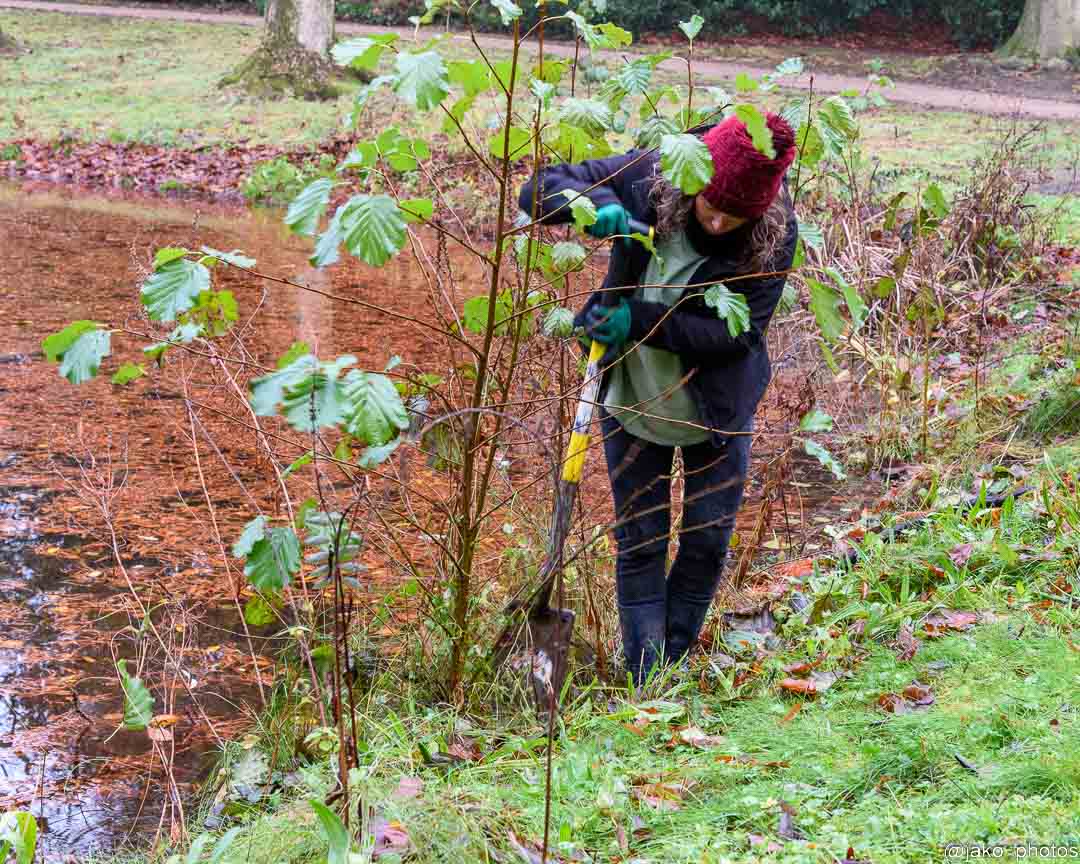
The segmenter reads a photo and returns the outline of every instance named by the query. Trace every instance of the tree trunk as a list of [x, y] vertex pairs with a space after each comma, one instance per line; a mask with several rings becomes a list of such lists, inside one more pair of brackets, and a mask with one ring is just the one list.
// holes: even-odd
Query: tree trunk
[[0, 30], [0, 56], [8, 55], [12, 55], [20, 53], [20, 47], [18, 43], [14, 38]]
[[264, 37], [258, 49], [221, 81], [222, 86], [239, 84], [257, 96], [274, 97], [290, 93], [305, 99], [334, 98], [336, 91], [329, 81], [334, 70], [328, 54], [334, 39], [334, 0], [269, 0], [266, 10], [266, 27]]
[[1080, 47], [1080, 0], [1027, 0], [1018, 28], [1002, 48], [1002, 53], [1008, 55], [1036, 55], [1044, 59], [1064, 56], [1068, 49]]

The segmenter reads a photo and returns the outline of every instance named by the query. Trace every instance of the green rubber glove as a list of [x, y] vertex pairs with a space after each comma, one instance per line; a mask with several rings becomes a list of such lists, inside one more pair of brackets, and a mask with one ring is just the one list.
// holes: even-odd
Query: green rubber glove
[[618, 347], [625, 343], [629, 335], [632, 317], [630, 308], [626, 300], [622, 299], [616, 307], [606, 307], [597, 305], [590, 308], [586, 315], [585, 324], [586, 333], [593, 339], [606, 345]]
[[616, 235], [629, 235], [629, 212], [620, 204], [612, 203], [599, 208], [596, 222], [586, 227], [585, 231], [592, 236], [603, 239]]

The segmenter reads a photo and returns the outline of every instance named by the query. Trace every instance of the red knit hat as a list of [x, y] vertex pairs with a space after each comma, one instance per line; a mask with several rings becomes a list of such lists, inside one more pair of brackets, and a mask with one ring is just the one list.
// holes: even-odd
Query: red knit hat
[[769, 112], [766, 118], [768, 128], [771, 132], [776, 158], [770, 159], [755, 148], [743, 121], [735, 116], [729, 117], [706, 132], [702, 139], [712, 154], [715, 172], [702, 194], [711, 206], [733, 216], [754, 219], [764, 214], [778, 193], [784, 174], [796, 156], [794, 132], [788, 122], [778, 115]]

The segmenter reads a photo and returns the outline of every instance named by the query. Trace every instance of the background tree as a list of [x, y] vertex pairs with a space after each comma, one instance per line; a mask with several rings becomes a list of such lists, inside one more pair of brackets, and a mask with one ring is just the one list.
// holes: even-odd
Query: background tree
[[0, 29], [0, 56], [19, 53], [19, 44], [14, 38]]
[[266, 24], [264, 37], [258, 49], [221, 81], [222, 86], [239, 84], [255, 95], [271, 97], [289, 92], [306, 99], [330, 98], [337, 94], [330, 82], [333, 69], [329, 52], [334, 40], [334, 0], [269, 0], [266, 9]]
[[1003, 46], [1003, 53], [1014, 55], [1036, 54], [1042, 58], [1062, 57], [1069, 48], [1080, 49], [1080, 0], [1026, 0], [1022, 18], [1015, 32]]

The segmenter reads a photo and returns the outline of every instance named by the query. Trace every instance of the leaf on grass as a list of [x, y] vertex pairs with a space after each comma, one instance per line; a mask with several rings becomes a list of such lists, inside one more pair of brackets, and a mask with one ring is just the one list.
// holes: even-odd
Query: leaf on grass
[[709, 287], [704, 293], [704, 303], [715, 310], [718, 317], [726, 321], [730, 336], [734, 339], [749, 329], [750, 321], [750, 310], [746, 299], [743, 294], [732, 291], [723, 285], [717, 284]]
[[720, 746], [728, 742], [723, 736], [707, 734], [698, 727], [689, 726], [679, 730], [672, 740], [675, 744], [682, 743], [698, 749], [708, 749]]
[[631, 790], [632, 795], [643, 804], [659, 812], [674, 812], [681, 809], [684, 796], [688, 789], [684, 783], [660, 781], [633, 786]]
[[938, 636], [953, 632], [962, 632], [970, 629], [980, 620], [977, 612], [945, 609], [928, 615], [923, 622], [924, 629], [928, 635]]
[[935, 702], [935, 697], [930, 688], [915, 681], [900, 693], [885, 693], [880, 696], [877, 701], [878, 706], [887, 713], [902, 714], [927, 708]]
[[124, 695], [124, 703], [123, 722], [124, 728], [130, 731], [141, 731], [146, 729], [154, 713], [154, 698], [140, 677], [132, 677], [126, 670], [126, 660], [120, 659], [117, 663], [117, 669]]
[[971, 558], [974, 551], [974, 545], [970, 543], [956, 545], [948, 554], [950, 559], [958, 568], [964, 568]]
[[905, 624], [900, 629], [897, 635], [896, 646], [898, 659], [905, 662], [910, 661], [918, 651], [921, 646], [921, 642], [914, 636], [913, 632], [909, 626]]
[[785, 725], [795, 718], [801, 712], [804, 702], [795, 702], [792, 706], [780, 721], [779, 721], [781, 725]]
[[809, 678], [786, 678], [780, 681], [779, 686], [786, 691], [811, 696], [819, 694], [830, 688], [839, 677], [836, 673], [828, 672], [813, 672]]
[[401, 778], [397, 787], [390, 797], [395, 800], [409, 800], [417, 797], [422, 794], [424, 786], [423, 780], [419, 777], [406, 775]]
[[373, 828], [374, 844], [372, 851], [372, 859], [377, 860], [383, 856], [396, 856], [398, 860], [410, 850], [410, 842], [408, 834], [404, 826], [399, 821], [389, 821], [378, 817]]

